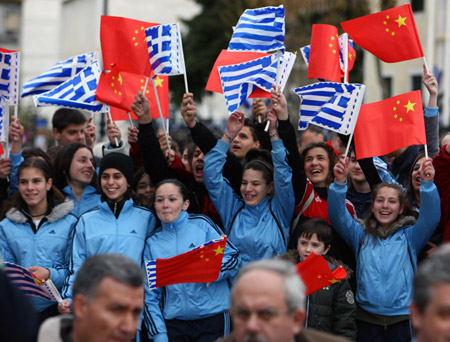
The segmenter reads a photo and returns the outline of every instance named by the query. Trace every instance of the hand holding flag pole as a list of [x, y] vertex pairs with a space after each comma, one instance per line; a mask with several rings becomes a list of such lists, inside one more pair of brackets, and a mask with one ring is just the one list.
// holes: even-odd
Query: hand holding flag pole
[[[108, 108], [107, 114], [109, 119], [111, 123], [114, 123], [114, 121], [113, 121], [109, 107]], [[119, 143], [117, 137], [114, 137], [115, 145], [118, 146], [119, 146]]]
[[[276, 80], [275, 85], [277, 90], [279, 90], [280, 74], [281, 55], [282, 55], [280, 50], [278, 50], [277, 53], [277, 67]], [[270, 120], [268, 120], [265, 127], [264, 131], [267, 132], [269, 129], [270, 124]], [[275, 102], [274, 106], [278, 105]]]

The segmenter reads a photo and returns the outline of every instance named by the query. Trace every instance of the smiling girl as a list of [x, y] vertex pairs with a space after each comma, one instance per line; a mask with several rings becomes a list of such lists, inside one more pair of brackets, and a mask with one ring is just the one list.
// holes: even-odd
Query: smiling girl
[[[44, 160], [36, 158], [29, 158], [20, 165], [18, 171], [18, 191], [4, 209], [6, 216], [0, 223], [0, 253], [5, 260], [25, 267], [41, 280], [51, 279], [57, 289], [61, 291], [68, 269], [72, 229], [76, 221], [75, 217], [70, 214], [74, 206], [73, 202], [65, 199], [63, 195], [53, 186], [53, 181], [51, 177], [51, 167]], [[57, 306], [54, 302], [35, 297], [30, 297], [39, 313], [41, 321], [58, 313]]]
[[340, 234], [355, 253], [357, 261], [356, 273], [357, 281], [356, 301], [358, 305], [357, 319], [358, 331], [358, 341], [410, 341], [409, 304], [411, 300], [413, 277], [417, 262], [417, 255], [422, 250], [439, 222], [440, 214], [440, 204], [438, 192], [433, 182], [435, 172], [430, 158], [424, 161], [420, 170], [421, 185], [420, 189], [421, 203], [418, 219], [405, 215], [405, 199], [400, 187], [393, 183], [380, 183], [373, 191], [371, 213], [365, 221], [361, 223], [354, 220], [345, 208], [346, 182], [348, 171], [348, 158], [342, 157], [334, 168], [335, 181], [329, 188], [329, 217], [334, 228]]
[[[71, 299], [71, 289], [76, 273], [84, 261], [91, 256], [106, 253], [120, 253], [130, 258], [140, 265], [146, 237], [151, 233], [155, 226], [155, 217], [148, 209], [135, 205], [131, 197], [131, 185], [133, 181], [133, 162], [130, 157], [120, 153], [113, 152], [107, 155], [102, 159], [99, 172], [101, 193], [101, 201], [98, 206], [82, 215], [76, 225], [72, 250], [72, 257], [69, 277], [63, 294], [65, 298]], [[61, 313], [66, 313], [70, 305], [66, 300], [64, 309], [60, 309]]]
[[244, 265], [251, 261], [267, 258], [286, 252], [289, 227], [294, 207], [294, 198], [291, 180], [292, 170], [287, 164], [285, 148], [277, 133], [277, 120], [272, 106], [267, 118], [271, 121], [269, 129], [272, 145], [273, 166], [265, 160], [259, 159], [252, 160], [244, 166], [240, 190], [242, 198], [235, 195], [232, 188], [222, 174], [227, 152], [231, 143], [244, 124], [244, 114], [237, 112], [231, 114], [227, 122], [227, 131], [212, 150], [205, 156], [204, 177], [204, 182], [213, 203], [219, 213], [224, 226], [225, 233], [229, 236], [229, 240], [239, 249]]
[[[229, 306], [229, 290], [227, 280], [236, 274], [239, 266], [239, 252], [231, 244], [227, 244], [222, 261], [221, 271], [218, 279], [210, 283], [190, 283], [176, 284], [151, 290], [146, 286], [145, 306], [145, 322], [150, 335], [153, 341], [181, 341], [209, 342], [217, 339], [229, 332], [229, 319], [227, 310]], [[168, 179], [159, 183], [156, 188], [154, 205], [156, 213], [161, 222], [161, 227], [155, 230], [146, 242], [144, 253], [144, 260], [154, 260], [158, 258], [169, 258], [188, 251], [211, 240], [220, 238], [221, 234], [220, 229], [207, 216], [187, 213], [189, 203], [187, 190], [183, 183], [174, 179]]]
[[79, 217], [86, 212], [99, 204], [100, 196], [98, 192], [97, 179], [93, 154], [90, 148], [83, 144], [77, 143], [73, 143], [63, 147], [57, 154], [54, 162], [55, 170], [55, 185], [70, 199], [75, 203], [75, 207], [72, 213], [77, 217]]

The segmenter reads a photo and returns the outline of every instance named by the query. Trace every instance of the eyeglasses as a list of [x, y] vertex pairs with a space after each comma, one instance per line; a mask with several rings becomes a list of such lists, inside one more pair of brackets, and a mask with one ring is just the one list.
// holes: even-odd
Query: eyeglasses
[[239, 308], [232, 308], [231, 310], [231, 314], [236, 318], [242, 321], [248, 321], [253, 314], [255, 314], [259, 320], [266, 322], [268, 322], [276, 318], [276, 317], [289, 314], [289, 311], [282, 313], [276, 311], [271, 309], [263, 309], [255, 311], [250, 311], [245, 309]]

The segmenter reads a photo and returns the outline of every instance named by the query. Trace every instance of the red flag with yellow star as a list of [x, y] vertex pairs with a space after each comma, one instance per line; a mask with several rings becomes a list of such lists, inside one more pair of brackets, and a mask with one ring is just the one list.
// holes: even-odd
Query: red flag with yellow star
[[148, 280], [150, 289], [157, 287], [161, 287], [174, 284], [185, 283], [201, 283], [212, 282], [218, 279], [220, 272], [224, 253], [226, 246], [226, 235], [220, 239], [210, 241], [192, 250], [168, 259], [158, 259], [145, 262]]
[[358, 159], [384, 155], [406, 146], [426, 144], [426, 138], [421, 94], [420, 89], [381, 101], [362, 105], [359, 114], [354, 133], [355, 151]]
[[301, 277], [306, 288], [306, 295], [308, 295], [330, 285], [334, 284], [343, 279], [347, 276], [347, 273], [341, 265], [332, 272], [327, 262], [322, 256], [312, 253], [304, 260], [296, 265], [297, 271]]
[[[102, 72], [96, 92], [96, 99], [113, 107], [116, 107], [125, 111], [124, 113], [117, 113], [117, 109], [110, 112], [114, 113], [113, 120], [129, 120], [126, 111], [131, 111], [131, 105], [134, 101], [138, 91], [143, 91], [145, 86], [146, 76], [120, 71], [116, 65], [113, 65], [110, 72]], [[169, 115], [168, 82], [168, 76], [158, 76], [154, 80], [160, 101], [163, 117], [167, 119]], [[159, 118], [159, 113], [153, 87], [151, 80], [149, 80], [146, 90], [146, 96], [149, 100], [150, 107], [150, 111], [152, 118]], [[132, 119], [135, 119], [134, 114]]]
[[318, 78], [336, 82], [341, 82], [341, 73], [339, 57], [339, 52], [338, 29], [332, 25], [320, 24], [314, 24], [312, 30], [307, 77], [310, 79]]
[[384, 62], [391, 63], [403, 61], [411, 59], [423, 57], [424, 55], [410, 4], [401, 6], [347, 21], [341, 23], [342, 28], [348, 33], [355, 43], [376, 56]]
[[160, 24], [146, 22], [127, 18], [110, 16], [101, 16], [101, 23], [100, 34], [103, 64], [103, 68], [110, 71], [113, 64], [117, 66], [120, 71], [129, 72], [148, 76], [151, 69], [145, 32], [145, 28], [158, 25]]

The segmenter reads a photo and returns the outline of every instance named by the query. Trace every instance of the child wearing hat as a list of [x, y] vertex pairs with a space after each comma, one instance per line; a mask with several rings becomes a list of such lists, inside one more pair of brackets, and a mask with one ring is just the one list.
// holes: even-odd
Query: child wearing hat
[[156, 221], [154, 214], [147, 209], [136, 205], [131, 198], [131, 185], [133, 181], [133, 161], [129, 156], [119, 153], [110, 153], [102, 159], [99, 171], [99, 180], [101, 192], [101, 201], [98, 207], [92, 209], [81, 216], [76, 226], [75, 230], [69, 274], [62, 297], [66, 299], [64, 308], [60, 308], [61, 313], [70, 311], [71, 290], [76, 273], [86, 259], [94, 255], [108, 253], [117, 253], [122, 254], [130, 258], [140, 265], [146, 237], [153, 231]]

